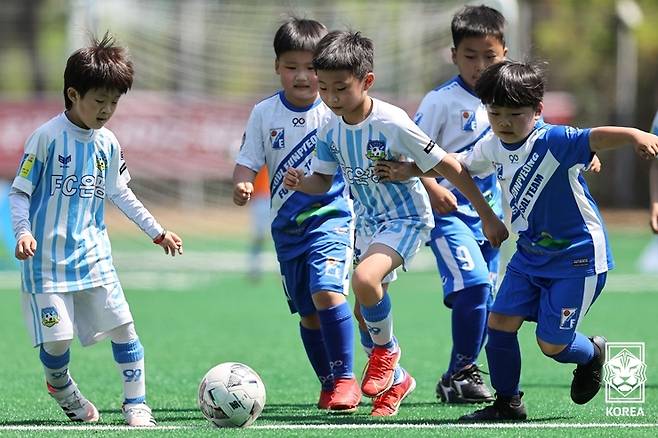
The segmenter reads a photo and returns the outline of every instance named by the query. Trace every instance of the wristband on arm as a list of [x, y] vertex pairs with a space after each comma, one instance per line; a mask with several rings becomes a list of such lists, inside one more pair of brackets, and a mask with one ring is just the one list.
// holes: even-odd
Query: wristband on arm
[[153, 239], [153, 243], [157, 245], [159, 245], [165, 238], [167, 232], [166, 230], [162, 230], [164, 231], [159, 235]]

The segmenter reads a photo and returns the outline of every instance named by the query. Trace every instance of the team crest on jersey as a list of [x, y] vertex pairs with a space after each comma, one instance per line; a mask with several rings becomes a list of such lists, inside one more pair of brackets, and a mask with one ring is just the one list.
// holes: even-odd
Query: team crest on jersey
[[577, 320], [576, 316], [577, 314], [578, 308], [562, 308], [560, 316], [560, 323], [559, 328], [562, 330], [570, 330], [574, 328]]
[[107, 163], [104, 157], [96, 157], [96, 166], [99, 171], [104, 172], [107, 167]]
[[496, 176], [498, 180], [504, 180], [503, 171], [503, 167], [502, 163], [494, 162], [492, 162], [493, 165], [496, 171]]
[[374, 161], [385, 159], [386, 155], [386, 145], [384, 141], [378, 140], [369, 140], [366, 147], [366, 157], [371, 160]]
[[283, 149], [285, 145], [284, 144], [284, 128], [275, 128], [270, 130], [270, 138], [271, 144], [273, 149]]
[[58, 313], [56, 308], [51, 306], [52, 307], [46, 307], [41, 309], [41, 319], [43, 325], [49, 328], [54, 326], [60, 321], [60, 317]]
[[58, 161], [60, 164], [62, 168], [67, 168], [72, 159], [71, 155], [63, 156], [62, 155], [58, 155]]
[[461, 110], [460, 113], [462, 130], [471, 132], [477, 130], [477, 125], [474, 111], [466, 110]]

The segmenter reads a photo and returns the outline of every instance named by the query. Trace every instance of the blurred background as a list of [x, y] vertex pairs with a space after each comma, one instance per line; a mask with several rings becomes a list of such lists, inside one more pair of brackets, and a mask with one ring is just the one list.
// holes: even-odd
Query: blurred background
[[[108, 127], [117, 134], [133, 177], [132, 188], [150, 209], [166, 217], [164, 223], [184, 227], [188, 233], [248, 233], [246, 212], [232, 205], [230, 181], [234, 160], [251, 107], [280, 88], [274, 69], [273, 33], [289, 14], [321, 20], [331, 29], [357, 29], [374, 40], [376, 83], [372, 94], [403, 107], [412, 115], [424, 94], [457, 73], [450, 60], [450, 18], [467, 2], [454, 0], [338, 0], [334, 1], [200, 0], [3, 0], [0, 9], [0, 182], [0, 192], [5, 194], [22, 154], [24, 140], [37, 127], [63, 109], [63, 72], [66, 60], [73, 51], [89, 43], [89, 37], [109, 31], [131, 52], [136, 70], [135, 86], [122, 100]], [[498, 8], [509, 20], [506, 35], [510, 58], [542, 62], [548, 78], [545, 119], [582, 127], [616, 124], [648, 129], [658, 106], [658, 5], [655, 0], [500, 0], [479, 2]], [[607, 209], [643, 209], [640, 216], [622, 216], [646, 229], [645, 211], [648, 204], [647, 164], [636, 159], [630, 148], [601, 154], [603, 173], [587, 176], [595, 198]], [[0, 195], [2, 241], [12, 241], [5, 196]], [[133, 227], [119, 219], [117, 227]]]

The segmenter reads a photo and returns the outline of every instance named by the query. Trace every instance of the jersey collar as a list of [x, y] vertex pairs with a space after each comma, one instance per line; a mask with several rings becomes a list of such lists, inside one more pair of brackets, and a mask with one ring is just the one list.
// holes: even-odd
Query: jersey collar
[[321, 99], [318, 97], [312, 104], [305, 107], [298, 107], [294, 105], [286, 99], [285, 94], [282, 89], [278, 94], [283, 105], [288, 109], [294, 112], [306, 112], [316, 107], [321, 103]]
[[523, 146], [523, 145], [532, 134], [534, 132], [538, 129], [546, 125], [542, 117], [535, 124], [531, 132], [522, 140], [518, 142], [512, 143], [506, 143], [501, 140], [500, 141], [503, 147], [507, 150], [513, 151], [518, 149]]
[[462, 76], [458, 75], [455, 77], [455, 81], [466, 91], [473, 96], [479, 99], [477, 95], [474, 90], [470, 89], [470, 88], [461, 77]]

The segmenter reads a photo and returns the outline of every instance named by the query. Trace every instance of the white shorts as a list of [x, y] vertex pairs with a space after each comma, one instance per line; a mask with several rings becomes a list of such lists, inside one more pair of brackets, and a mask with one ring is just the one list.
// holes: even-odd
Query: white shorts
[[[376, 226], [368, 226], [362, 223], [361, 227], [357, 224], [355, 240], [355, 258], [354, 267], [358, 264], [360, 257], [366, 253], [369, 247], [375, 243], [383, 244], [395, 250], [403, 258], [402, 269], [406, 271], [411, 261], [429, 237], [430, 227], [420, 221], [401, 219], [395, 219], [383, 224], [379, 224]], [[392, 270], [382, 281], [382, 283], [389, 283], [397, 279], [396, 270]]]
[[35, 347], [43, 343], [56, 341], [71, 340], [77, 335], [82, 346], [91, 345], [105, 338], [110, 330], [134, 321], [120, 283], [111, 284], [75, 292], [61, 293], [47, 293], [37, 294], [21, 293], [22, 308], [25, 321]]

